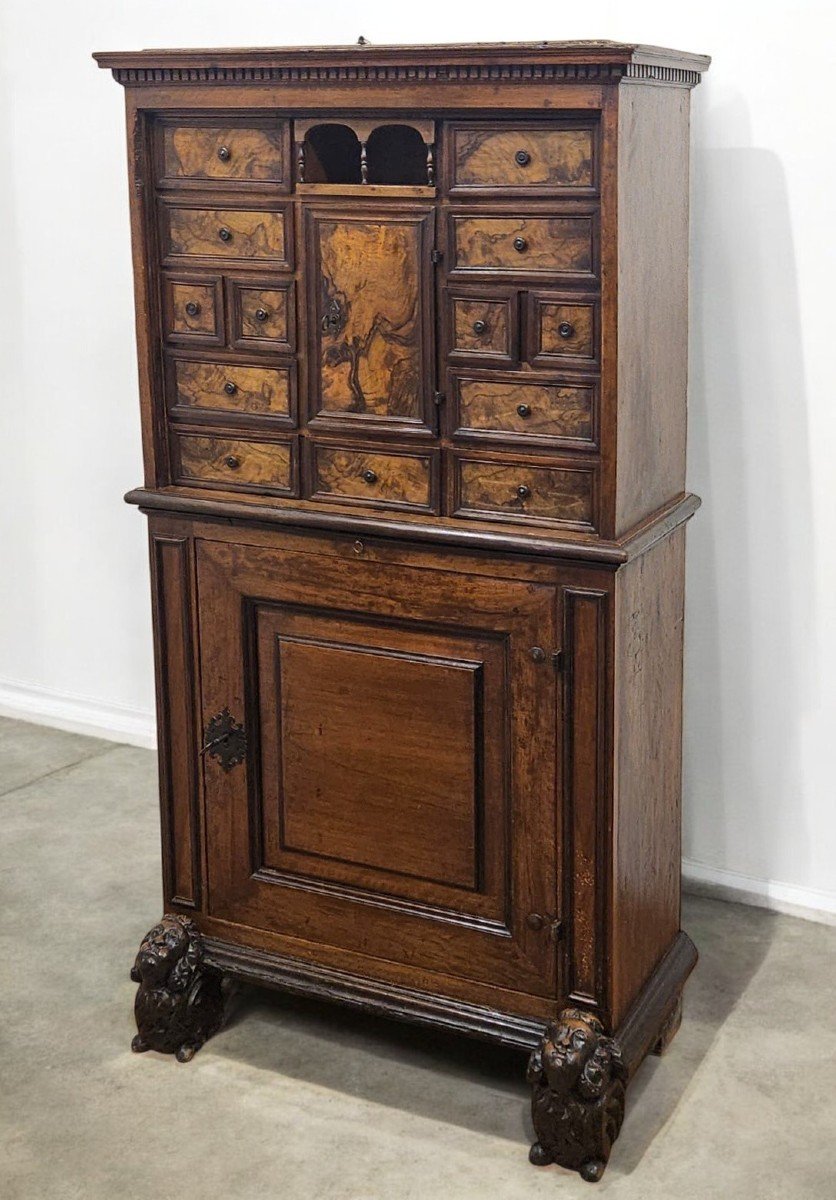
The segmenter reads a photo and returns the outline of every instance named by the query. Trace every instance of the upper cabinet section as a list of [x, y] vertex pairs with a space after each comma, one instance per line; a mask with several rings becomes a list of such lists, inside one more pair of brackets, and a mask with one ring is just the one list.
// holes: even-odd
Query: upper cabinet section
[[191, 117], [183, 120], [163, 119], [158, 124], [156, 149], [158, 182], [160, 187], [201, 188], [246, 186], [250, 190], [261, 185], [273, 192], [290, 190], [289, 151], [290, 139], [288, 122], [273, 117], [237, 119], [226, 114], [218, 119]]
[[447, 136], [447, 177], [451, 193], [471, 196], [494, 192], [503, 194], [588, 196], [596, 193], [598, 167], [597, 128], [594, 124], [557, 126], [553, 123], [517, 122], [506, 125], [488, 125], [483, 121], [450, 125]]

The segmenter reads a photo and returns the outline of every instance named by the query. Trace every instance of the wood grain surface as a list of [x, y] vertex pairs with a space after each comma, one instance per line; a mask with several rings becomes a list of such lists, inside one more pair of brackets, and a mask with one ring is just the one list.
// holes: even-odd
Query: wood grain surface
[[591, 384], [569, 384], [541, 383], [526, 378], [515, 381], [466, 377], [462, 376], [455, 381], [458, 428], [462, 430], [503, 432], [512, 435], [573, 440], [588, 443], [594, 439], [595, 389]]
[[[456, 128], [453, 134], [453, 187], [529, 188], [539, 185], [590, 188], [594, 182], [593, 165], [594, 134], [591, 129], [554, 129], [530, 127], [497, 128], [491, 121], [477, 127]], [[517, 154], [528, 156], [527, 161], [519, 163]]]
[[[492, 270], [517, 273], [543, 272], [591, 274], [593, 270], [593, 220], [591, 216], [472, 216], [453, 216], [454, 242], [454, 265], [455, 269]], [[517, 249], [514, 244], [516, 239], [522, 239], [523, 249]]]
[[[177, 404], [190, 407], [216, 409], [270, 415], [287, 415], [289, 411], [290, 393], [290, 372], [288, 367], [276, 368], [244, 366], [236, 363], [223, 364], [219, 363], [178, 360], [174, 366]], [[235, 388], [230, 396], [230, 388]]]
[[[595, 314], [594, 303], [584, 304], [564, 302], [554, 302], [541, 299], [537, 307], [539, 322], [536, 328], [536, 356], [594, 359], [596, 355], [595, 336]], [[571, 332], [567, 330], [564, 326], [570, 326]]]
[[289, 490], [291, 482], [291, 451], [289, 445], [283, 443], [251, 441], [221, 436], [179, 435], [177, 441], [181, 478], [232, 486], [254, 484], [283, 491]]
[[282, 122], [272, 127], [248, 127], [230, 124], [207, 125], [203, 124], [163, 125], [163, 171], [165, 176], [174, 179], [198, 179], [232, 181], [282, 181], [285, 177], [283, 145], [287, 130]]
[[456, 298], [452, 300], [453, 312], [454, 350], [510, 358], [512, 354], [509, 302], [505, 300], [466, 298]]
[[318, 444], [313, 449], [313, 498], [347, 498], [369, 502], [379, 502], [402, 507], [428, 509], [431, 502], [432, 486], [431, 455], [389, 454], [370, 449], [348, 449]]
[[[457, 463], [459, 475], [459, 510], [466, 513], [495, 512], [526, 517], [591, 525], [593, 520], [592, 501], [593, 490], [592, 475], [589, 471], [535, 466], [525, 463], [493, 462], [463, 459]], [[527, 495], [519, 496], [519, 487], [527, 488]]]
[[[198, 209], [173, 206], [166, 210], [168, 223], [166, 247], [169, 254], [179, 256], [198, 256], [220, 258], [285, 260], [285, 240], [284, 217], [282, 212], [266, 210], [222, 209]], [[221, 230], [227, 230], [231, 236], [225, 240], [221, 235]]]

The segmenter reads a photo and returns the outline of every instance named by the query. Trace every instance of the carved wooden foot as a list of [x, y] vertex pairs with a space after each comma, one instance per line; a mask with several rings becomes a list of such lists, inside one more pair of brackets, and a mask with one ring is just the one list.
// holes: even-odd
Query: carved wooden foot
[[602, 1176], [623, 1120], [627, 1074], [617, 1043], [605, 1035], [602, 1024], [595, 1016], [578, 1009], [566, 1008], [546, 1030], [539, 1046], [532, 1052], [528, 1067], [528, 1080], [533, 1085], [532, 1116], [537, 1140], [531, 1148], [529, 1158], [536, 1165], [555, 1163], [578, 1172], [588, 1182], [597, 1182]]
[[143, 938], [130, 978], [139, 984], [135, 1002], [135, 1014], [138, 1031], [131, 1044], [132, 1051], [140, 1053], [151, 1049], [164, 1053], [173, 1053], [180, 1062], [189, 1062], [198, 1049], [221, 1027], [224, 1017], [224, 1001], [221, 974], [203, 965], [202, 939], [196, 925], [189, 918], [169, 914]]

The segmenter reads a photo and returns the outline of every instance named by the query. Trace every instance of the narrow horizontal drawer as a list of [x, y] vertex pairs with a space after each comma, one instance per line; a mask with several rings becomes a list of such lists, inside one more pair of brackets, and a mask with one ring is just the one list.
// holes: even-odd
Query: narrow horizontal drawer
[[166, 253], [173, 257], [207, 257], [229, 259], [273, 261], [277, 264], [286, 264], [285, 213], [273, 210], [218, 208], [196, 208], [171, 206], [163, 209], [164, 245]]
[[487, 295], [468, 294], [464, 295], [451, 294], [449, 298], [452, 330], [451, 339], [451, 353], [453, 357], [464, 361], [484, 358], [500, 364], [509, 365], [516, 361], [518, 336], [517, 329], [518, 298], [516, 293], [506, 294], [492, 292]]
[[564, 296], [558, 297], [551, 293], [532, 292], [528, 294], [529, 316], [527, 323], [529, 341], [528, 358], [534, 365], [560, 364], [580, 366], [597, 363], [599, 355], [598, 310], [596, 300]]
[[595, 443], [597, 388], [594, 383], [534, 382], [530, 378], [502, 379], [461, 375], [452, 379], [458, 434], [479, 434], [503, 436], [516, 440], [538, 440], [561, 441], [591, 446]]
[[246, 440], [222, 436], [201, 436], [188, 434], [175, 436], [178, 482], [196, 482], [223, 487], [249, 487], [286, 493], [291, 490], [293, 475], [291, 445], [285, 442]]
[[282, 183], [288, 178], [288, 123], [271, 120], [262, 124], [212, 123], [200, 121], [181, 123], [163, 122], [161, 130], [161, 173], [164, 181], [215, 181], [234, 184], [260, 182]]
[[219, 277], [203, 276], [191, 278], [187, 276], [176, 277], [167, 276], [163, 280], [163, 303], [165, 331], [170, 341], [195, 344], [214, 345], [222, 344], [224, 337], [224, 318], [222, 285]]
[[468, 123], [454, 126], [452, 130], [452, 189], [466, 191], [485, 189], [508, 191], [534, 191], [540, 194], [560, 192], [565, 189], [590, 190], [595, 186], [595, 134], [592, 128], [559, 128], [523, 123], [507, 126], [487, 126], [483, 123]]
[[312, 448], [312, 499], [356, 502], [394, 508], [433, 511], [437, 489], [437, 456], [433, 454], [385, 453], [369, 449], [345, 448], [315, 443]]
[[275, 286], [264, 286], [261, 282], [227, 278], [231, 315], [231, 344], [240, 349], [269, 350], [288, 353], [294, 349], [295, 308], [292, 283], [286, 283]]
[[518, 275], [543, 273], [585, 277], [594, 274], [594, 217], [590, 215], [564, 216], [505, 216], [457, 215], [452, 218], [453, 240], [453, 266], [455, 270], [511, 273]]
[[235, 413], [244, 413], [275, 417], [288, 417], [290, 411], [291, 383], [289, 367], [273, 368], [202, 362], [179, 359], [174, 364], [175, 404], [190, 409], [207, 409]]
[[500, 462], [486, 459], [460, 458], [457, 462], [457, 513], [492, 518], [526, 518], [589, 528], [593, 525], [594, 467], [542, 467], [524, 463]]

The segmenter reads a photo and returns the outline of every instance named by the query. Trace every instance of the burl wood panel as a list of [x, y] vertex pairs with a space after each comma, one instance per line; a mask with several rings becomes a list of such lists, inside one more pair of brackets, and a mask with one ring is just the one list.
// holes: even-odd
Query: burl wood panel
[[532, 332], [534, 337], [533, 360], [541, 359], [564, 358], [594, 361], [597, 356], [595, 306], [593, 302], [583, 304], [564, 301], [552, 301], [541, 298], [533, 299], [534, 305]]
[[406, 508], [430, 509], [433, 490], [433, 455], [388, 454], [371, 450], [349, 449], [321, 444], [313, 447], [313, 499], [334, 499], [345, 498]]
[[492, 431], [520, 437], [564, 440], [590, 444], [594, 441], [595, 419], [595, 389], [593, 385], [544, 383], [521, 379], [515, 381], [461, 376], [454, 383], [457, 400], [457, 424], [460, 431]]
[[478, 770], [482, 749], [478, 744], [479, 664], [357, 647], [299, 642], [278, 638], [278, 673], [281, 685], [282, 838], [285, 848], [470, 889], [478, 886]]
[[458, 511], [467, 514], [501, 513], [508, 515], [591, 526], [593, 520], [593, 476], [591, 471], [534, 466], [530, 464], [461, 459], [457, 465], [459, 474]]
[[469, 298], [452, 298], [453, 314], [454, 350], [482, 356], [499, 357], [509, 361], [513, 356], [511, 315], [509, 309], [511, 300], [497, 300]]
[[615, 716], [613, 751], [616, 783], [612, 937], [612, 998], [614, 1022], [618, 1023], [651, 972], [669, 948], [680, 926], [682, 699], [685, 554], [685, 531], [683, 526], [617, 573], [615, 607]]
[[287, 443], [251, 441], [221, 436], [182, 435], [176, 438], [179, 463], [179, 476], [185, 481], [202, 481], [234, 487], [240, 485], [262, 485], [270, 490], [289, 491], [291, 484], [291, 448]]
[[162, 128], [164, 177], [174, 179], [202, 179], [234, 182], [255, 181], [283, 181], [285, 173], [284, 154], [285, 126], [253, 128], [235, 125], [186, 124], [174, 126], [167, 124]]
[[687, 409], [689, 134], [690, 91], [684, 89], [634, 88], [619, 90], [619, 140], [630, 152], [618, 155], [618, 272], [617, 395], [616, 535], [628, 529], [684, 491]]
[[203, 408], [277, 416], [288, 416], [290, 401], [290, 368], [251, 367], [230, 363], [226, 364], [179, 360], [174, 365], [175, 376], [176, 404], [193, 408]]
[[177, 334], [202, 334], [214, 337], [218, 334], [218, 321], [220, 314], [216, 307], [216, 284], [185, 283], [169, 282], [168, 331]]
[[459, 270], [492, 270], [518, 274], [543, 273], [591, 275], [594, 268], [593, 235], [593, 216], [453, 216], [454, 242], [454, 269]]
[[311, 366], [318, 376], [321, 411], [378, 415], [383, 417], [420, 418], [423, 406], [424, 384], [422, 377], [424, 234], [424, 216], [359, 220], [317, 218], [315, 226], [319, 279], [311, 283], [319, 291], [316, 310], [317, 362]]
[[261, 349], [284, 353], [293, 352], [295, 323], [293, 308], [294, 302], [292, 285], [276, 288], [245, 284], [239, 280], [229, 279], [228, 284], [231, 301], [232, 344], [241, 349]]
[[165, 247], [168, 254], [176, 256], [197, 256], [234, 259], [275, 260], [282, 263], [286, 259], [284, 214], [278, 211], [233, 209], [198, 209], [172, 206], [166, 210], [167, 224]]
[[541, 190], [566, 187], [589, 188], [594, 185], [594, 136], [591, 129], [554, 129], [520, 126], [498, 129], [493, 123], [478, 127], [456, 128], [453, 133], [453, 187], [537, 188]]

